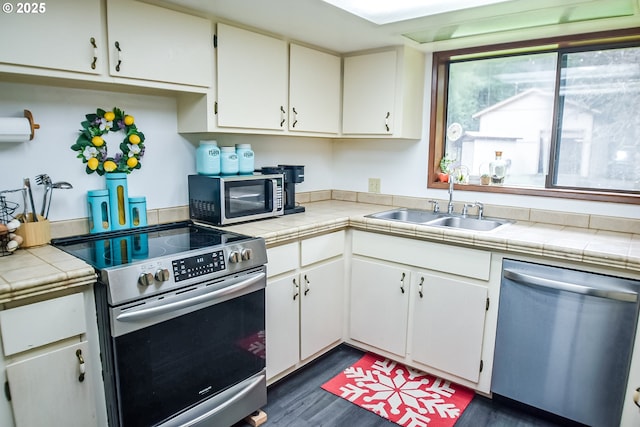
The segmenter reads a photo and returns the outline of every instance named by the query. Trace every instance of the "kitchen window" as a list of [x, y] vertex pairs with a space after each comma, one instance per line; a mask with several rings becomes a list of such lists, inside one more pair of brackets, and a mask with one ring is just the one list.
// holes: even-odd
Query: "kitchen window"
[[[434, 53], [434, 71], [430, 136], [429, 187], [445, 187], [444, 180], [452, 178], [456, 184], [468, 184], [470, 190], [574, 198], [632, 203], [640, 203], [640, 37], [629, 31], [613, 32], [524, 42], [481, 48]], [[496, 156], [500, 155], [507, 172], [502, 183], [495, 173]], [[450, 172], [445, 178], [442, 172]]]

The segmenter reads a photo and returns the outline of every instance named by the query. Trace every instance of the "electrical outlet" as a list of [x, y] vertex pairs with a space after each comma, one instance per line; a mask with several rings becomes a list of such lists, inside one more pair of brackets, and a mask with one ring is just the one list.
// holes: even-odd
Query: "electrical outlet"
[[368, 181], [368, 192], [373, 193], [377, 193], [378, 195], [381, 191], [381, 183], [379, 178], [369, 178]]

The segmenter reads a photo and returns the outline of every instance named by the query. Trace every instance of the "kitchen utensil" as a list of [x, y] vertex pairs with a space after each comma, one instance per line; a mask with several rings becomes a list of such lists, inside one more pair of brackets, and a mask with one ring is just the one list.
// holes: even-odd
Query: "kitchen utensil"
[[28, 194], [32, 212], [32, 221], [34, 222], [38, 222], [38, 220], [34, 201], [29, 178], [25, 178], [23, 179], [24, 185]]
[[44, 214], [45, 218], [48, 218], [48, 216], [50, 208], [52, 196], [52, 191], [54, 188], [59, 189], [72, 189], [73, 187], [70, 183], [62, 181], [51, 184], [51, 193], [49, 196], [46, 212], [46, 214]]
[[40, 215], [45, 217], [45, 209], [47, 205], [47, 197], [49, 194], [49, 204], [50, 202], [50, 194], [52, 187], [51, 179], [48, 174], [41, 174], [36, 176], [36, 183], [39, 185], [44, 185], [45, 187], [43, 198], [42, 206]]
[[23, 211], [22, 222], [27, 222], [27, 193], [26, 186], [22, 186], [24, 187], [21, 189], [23, 200]]

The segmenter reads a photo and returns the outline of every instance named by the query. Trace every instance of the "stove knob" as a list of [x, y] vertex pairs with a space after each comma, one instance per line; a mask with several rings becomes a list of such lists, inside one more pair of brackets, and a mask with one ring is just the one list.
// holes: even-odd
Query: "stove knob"
[[232, 263], [236, 263], [240, 262], [241, 258], [241, 256], [239, 252], [237, 251], [232, 251], [229, 255], [229, 262]]
[[242, 249], [241, 254], [241, 258], [243, 261], [250, 260], [252, 257], [252, 249]]
[[154, 275], [151, 273], [142, 273], [139, 277], [138, 281], [140, 285], [145, 286], [149, 286], [153, 284], [154, 282]]
[[155, 274], [155, 279], [160, 282], [165, 282], [169, 280], [170, 276], [169, 270], [164, 268], [162, 269], [158, 269]]

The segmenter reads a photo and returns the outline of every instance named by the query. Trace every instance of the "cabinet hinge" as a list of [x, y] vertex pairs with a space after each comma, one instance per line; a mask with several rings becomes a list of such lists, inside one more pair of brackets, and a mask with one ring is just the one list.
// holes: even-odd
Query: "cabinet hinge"
[[213, 44], [214, 48], [217, 48], [218, 46], [218, 40], [217, 35], [214, 34], [213, 39]]
[[4, 392], [7, 400], [10, 401], [11, 401], [11, 394], [10, 390], [9, 383], [8, 381], [5, 381], [4, 388]]
[[485, 310], [488, 311], [490, 306], [490, 300], [488, 296], [486, 299], [486, 305]]
[[479, 372], [482, 372], [483, 370], [483, 361], [481, 358], [480, 363], [480, 367]]

